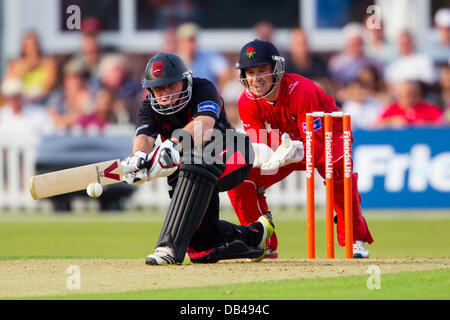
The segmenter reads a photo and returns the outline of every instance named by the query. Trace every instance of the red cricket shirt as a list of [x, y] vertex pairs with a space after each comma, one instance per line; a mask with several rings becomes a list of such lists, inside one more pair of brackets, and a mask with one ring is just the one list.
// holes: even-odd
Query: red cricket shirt
[[406, 123], [415, 125], [434, 124], [438, 124], [442, 121], [443, 115], [443, 111], [439, 107], [429, 103], [422, 101], [410, 108], [405, 108], [396, 103], [388, 105], [380, 115], [380, 119], [387, 119], [391, 117], [398, 116], [402, 117]]
[[[280, 142], [280, 136], [284, 133], [288, 133], [293, 140], [299, 140], [304, 141], [305, 137], [305, 129], [304, 131], [306, 113], [321, 111], [329, 113], [330, 112], [338, 111], [333, 98], [326, 95], [321, 88], [316, 85], [310, 80], [296, 74], [285, 73], [282, 78], [278, 97], [274, 105], [264, 99], [257, 99], [248, 88], [243, 92], [238, 102], [239, 113], [244, 129], [253, 142], [265, 143], [275, 149]], [[315, 122], [315, 128], [316, 134], [323, 136], [322, 124], [320, 120]], [[341, 124], [337, 122], [334, 129], [336, 130]]]

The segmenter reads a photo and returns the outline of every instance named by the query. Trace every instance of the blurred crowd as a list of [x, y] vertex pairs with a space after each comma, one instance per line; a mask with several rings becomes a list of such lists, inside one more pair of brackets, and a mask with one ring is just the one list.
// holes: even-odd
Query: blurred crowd
[[[400, 128], [409, 126], [428, 125], [441, 126], [450, 124], [450, 8], [439, 9], [433, 19], [439, 36], [437, 41], [418, 47], [413, 34], [407, 30], [401, 31], [393, 43], [384, 38], [383, 23], [373, 27], [369, 20], [362, 23], [350, 23], [343, 28], [345, 48], [342, 52], [317, 54], [310, 49], [308, 33], [298, 28], [291, 30], [289, 47], [280, 49], [286, 60], [286, 73], [297, 73], [314, 81], [328, 94], [333, 96], [340, 110], [352, 114], [354, 129], [368, 129], [388, 127]], [[22, 39], [19, 55], [8, 62], [6, 71], [1, 80], [0, 115], [0, 132], [24, 134], [47, 134], [60, 130], [77, 129], [85, 131], [101, 132], [107, 125], [133, 125], [139, 102], [147, 96], [140, 83], [144, 76], [145, 64], [153, 53], [139, 59], [119, 50], [102, 46], [99, 40], [101, 26], [95, 18], [87, 18], [82, 21], [82, 34], [79, 51], [67, 56], [46, 54], [41, 49], [39, 35], [32, 31], [27, 32]], [[201, 26], [188, 22], [174, 28], [168, 28], [162, 34], [164, 41], [161, 51], [177, 52], [186, 60], [196, 77], [206, 78], [215, 83], [224, 99], [227, 113], [234, 126], [240, 127], [237, 101], [243, 89], [237, 80], [234, 68], [238, 53], [227, 56], [210, 48], [199, 47], [197, 39]], [[277, 46], [277, 40], [274, 36], [275, 26], [263, 21], [254, 26], [254, 38], [272, 41]]]

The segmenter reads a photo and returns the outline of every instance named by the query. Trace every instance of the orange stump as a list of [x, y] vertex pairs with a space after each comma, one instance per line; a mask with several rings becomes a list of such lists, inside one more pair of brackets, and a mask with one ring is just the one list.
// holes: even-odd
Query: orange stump
[[313, 139], [314, 131], [314, 118], [312, 114], [306, 114], [306, 138], [305, 142], [306, 148], [305, 154], [306, 160], [306, 165], [307, 201], [306, 208], [307, 212], [306, 216], [307, 232], [307, 258], [311, 259], [315, 258], [315, 207], [314, 184], [314, 143]]
[[311, 259], [315, 258], [315, 202], [314, 161], [314, 122], [315, 118], [324, 118], [325, 174], [326, 198], [326, 246], [327, 258], [331, 259], [335, 257], [334, 246], [334, 181], [333, 177], [334, 173], [333, 160], [333, 118], [338, 118], [343, 121], [344, 175], [344, 207], [345, 241], [345, 256], [348, 260], [353, 258], [353, 222], [352, 199], [352, 144], [351, 115], [340, 112], [326, 113], [322, 112], [306, 113], [305, 143], [307, 204], [306, 202], [307, 246], [307, 258]]
[[326, 198], [326, 255], [329, 259], [335, 257], [334, 248], [334, 205], [333, 182], [333, 156], [332, 152], [333, 138], [332, 132], [333, 126], [333, 119], [331, 114], [325, 114], [324, 120], [325, 148], [325, 176]]
[[344, 149], [344, 206], [345, 228], [345, 255], [347, 259], [353, 259], [353, 223], [352, 200], [352, 146], [351, 117], [347, 114], [343, 114], [343, 127]]

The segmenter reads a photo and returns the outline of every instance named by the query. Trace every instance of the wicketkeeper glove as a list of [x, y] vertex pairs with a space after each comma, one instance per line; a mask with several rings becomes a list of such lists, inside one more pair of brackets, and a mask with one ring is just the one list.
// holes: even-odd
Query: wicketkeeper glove
[[253, 168], [259, 168], [265, 163], [269, 162], [274, 152], [273, 151], [268, 145], [261, 143], [252, 143], [253, 148], [254, 150], [255, 156], [253, 164]]
[[288, 134], [284, 133], [282, 137], [282, 143], [273, 154], [268, 162], [264, 163], [261, 167], [262, 170], [274, 170], [287, 165], [291, 163], [298, 162], [302, 161], [304, 157], [304, 150], [302, 141], [291, 140]]

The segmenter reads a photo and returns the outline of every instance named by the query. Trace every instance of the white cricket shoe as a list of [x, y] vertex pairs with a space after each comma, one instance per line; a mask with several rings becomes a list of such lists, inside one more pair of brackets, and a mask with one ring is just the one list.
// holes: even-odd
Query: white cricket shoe
[[364, 243], [363, 241], [357, 240], [353, 242], [353, 258], [369, 258], [369, 253], [367, 249], [365, 248]]
[[148, 255], [145, 261], [146, 264], [151, 265], [185, 265], [190, 264], [190, 259], [186, 252], [186, 254], [184, 260], [180, 263], [175, 260], [174, 254], [172, 248], [168, 247], [160, 247], [156, 248], [153, 254]]

